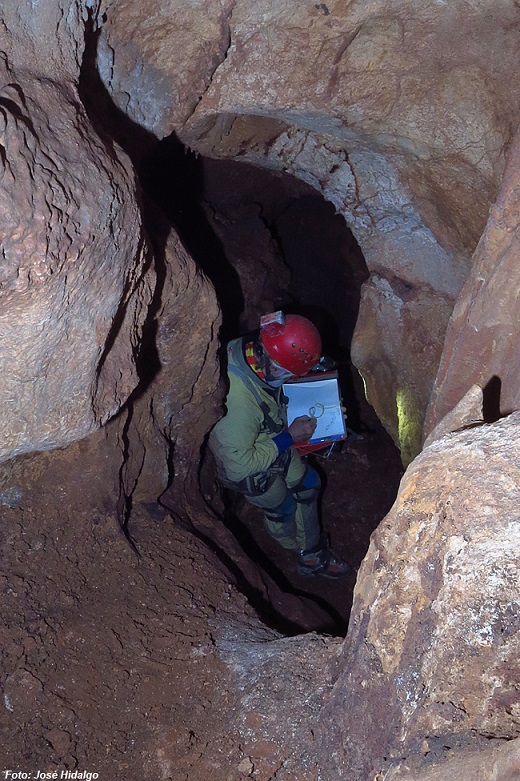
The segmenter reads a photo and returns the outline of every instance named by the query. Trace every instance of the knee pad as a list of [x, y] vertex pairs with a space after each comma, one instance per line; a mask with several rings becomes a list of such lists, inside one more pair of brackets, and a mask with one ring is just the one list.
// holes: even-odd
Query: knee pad
[[290, 489], [291, 493], [297, 501], [303, 504], [310, 504], [316, 500], [321, 486], [321, 481], [317, 471], [308, 465], [306, 471], [301, 481]]
[[307, 489], [312, 488], [319, 488], [321, 485], [321, 481], [319, 476], [316, 470], [308, 465], [303, 479], [300, 484], [302, 487]]
[[310, 490], [319, 490], [321, 483], [320, 477], [314, 468], [307, 465], [305, 473], [299, 483], [290, 488], [291, 493], [296, 494]]
[[283, 502], [274, 508], [264, 508], [264, 514], [269, 520], [282, 523], [291, 519], [296, 509], [296, 501], [291, 492], [288, 492]]

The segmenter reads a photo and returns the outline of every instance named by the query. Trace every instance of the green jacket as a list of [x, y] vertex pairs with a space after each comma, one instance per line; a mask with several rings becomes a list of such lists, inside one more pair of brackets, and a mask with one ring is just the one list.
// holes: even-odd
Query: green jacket
[[227, 351], [228, 363], [229, 390], [226, 400], [227, 413], [215, 426], [210, 434], [209, 445], [215, 456], [219, 474], [224, 483], [239, 484], [248, 483], [250, 478], [264, 475], [273, 468], [282, 471], [287, 463], [290, 450], [279, 455], [278, 446], [272, 439], [287, 427], [286, 400], [282, 388], [272, 388], [258, 377], [247, 363], [244, 354], [245, 345], [251, 340], [247, 336], [229, 342]]

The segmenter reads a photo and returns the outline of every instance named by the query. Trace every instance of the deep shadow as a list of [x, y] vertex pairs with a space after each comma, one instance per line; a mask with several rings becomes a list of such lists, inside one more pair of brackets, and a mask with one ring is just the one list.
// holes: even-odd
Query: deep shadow
[[335, 361], [343, 400], [348, 412], [348, 426], [358, 433], [366, 432], [367, 424], [362, 415], [364, 391], [359, 374], [350, 361], [350, 347], [358, 314], [362, 286], [369, 274], [360, 248], [341, 215], [336, 214], [334, 207], [317, 192], [307, 192], [292, 200], [285, 209], [271, 215], [272, 226], [286, 261], [292, 272], [292, 284], [288, 292], [295, 302], [290, 306], [316, 323], [322, 337], [324, 353]]
[[[241, 264], [247, 264], [247, 248], [235, 248], [233, 257], [223, 248], [222, 233], [214, 229], [215, 221], [233, 231], [234, 219], [228, 219], [230, 209], [255, 206], [293, 277], [288, 287], [280, 283], [277, 300], [287, 312], [300, 312], [316, 322], [322, 334], [325, 350], [336, 362], [352, 429], [371, 432], [369, 437], [335, 451], [332, 459], [319, 463], [326, 489], [322, 503], [325, 530], [331, 534], [333, 547], [356, 567], [367, 551], [370, 534], [391, 506], [401, 472], [400, 457], [364, 399], [361, 381], [350, 360], [350, 343], [358, 311], [361, 285], [368, 275], [362, 255], [344, 221], [323, 198], [304, 183], [249, 165], [203, 159], [188, 151], [174, 135], [160, 142], [116, 107], [101, 81], [96, 64], [98, 34], [89, 18], [86, 25], [86, 48], [80, 76], [79, 92], [89, 118], [110, 155], [117, 158], [116, 143], [126, 151], [138, 173], [142, 189], [138, 190], [146, 229], [155, 250], [149, 260], [155, 267], [157, 282], [137, 358], [139, 384], [125, 406], [127, 417], [123, 438], [125, 450], [121, 473], [120, 518], [127, 537], [132, 543], [128, 525], [132, 509], [132, 492], [125, 484], [126, 463], [130, 455], [129, 429], [135, 401], [151, 383], [160, 367], [156, 346], [157, 318], [166, 276], [166, 242], [172, 225], [191, 256], [213, 284], [222, 310], [223, 323], [220, 336], [223, 349], [227, 341], [241, 334], [241, 315], [245, 305], [258, 290], [241, 288]], [[262, 536], [256, 513], [227, 499], [221, 521], [232, 532], [243, 551], [277, 589], [310, 604], [308, 628], [344, 635], [352, 601], [352, 583], [325, 582], [317, 577], [304, 590], [294, 578], [287, 557], [275, 550], [277, 543]], [[223, 546], [192, 524], [191, 530], [212, 548], [265, 622], [290, 635], [305, 629], [287, 613], [270, 605], [265, 593], [254, 588]], [[113, 339], [124, 316], [123, 309], [115, 319]], [[174, 450], [169, 466], [173, 473]]]
[[502, 380], [496, 375], [494, 375], [483, 388], [483, 418], [485, 423], [493, 423], [499, 420], [502, 416], [500, 406]]
[[202, 206], [204, 194], [203, 185], [204, 172], [202, 158], [189, 151], [173, 134], [157, 144], [143, 159], [139, 167], [140, 179], [147, 194], [160, 208], [174, 227], [186, 249], [213, 284], [222, 310], [222, 324], [219, 341], [224, 344], [239, 333], [240, 315], [244, 306], [244, 298], [237, 272], [226, 256], [219, 240], [209, 223]]
[[310, 630], [325, 633], [345, 635], [347, 628], [347, 623], [341, 614], [324, 598], [317, 594], [295, 587], [276, 563], [257, 542], [241, 516], [240, 508], [237, 504], [237, 497], [224, 490], [224, 514], [220, 519], [235, 538], [244, 552], [254, 565], [265, 573], [282, 593], [290, 594], [301, 600], [303, 606], [308, 605], [309, 619], [306, 625], [294, 621], [287, 613], [278, 611], [261, 591], [252, 585], [246, 575], [223, 548], [207, 535], [203, 534], [199, 528], [191, 527], [191, 532], [210, 547], [234, 578], [238, 589], [245, 595], [249, 603], [258, 613], [262, 621], [271, 628], [287, 636], [294, 636]]
[[[137, 187], [137, 198], [141, 208], [145, 230], [151, 241], [153, 252], [149, 252], [143, 270], [143, 276], [154, 266], [156, 282], [144, 325], [138, 351], [134, 357], [138, 379], [138, 383], [117, 415], [127, 415], [122, 433], [123, 457], [120, 469], [120, 489], [116, 507], [121, 528], [135, 553], [140, 555], [130, 533], [129, 524], [133, 504], [132, 489], [126, 485], [125, 475], [129, 454], [129, 431], [136, 401], [146, 390], [160, 369], [160, 362], [156, 344], [156, 338], [158, 325], [157, 316], [161, 303], [166, 273], [165, 247], [170, 227], [165, 218], [144, 192]], [[78, 92], [88, 118], [110, 157], [118, 160], [119, 154], [115, 147], [115, 142], [124, 150], [137, 168], [142, 156], [158, 144], [155, 136], [130, 119], [116, 106], [100, 78], [97, 66], [97, 51], [100, 30], [95, 29], [91, 10], [89, 10], [85, 28], [85, 49], [79, 77]], [[115, 317], [98, 366], [98, 376], [125, 318], [126, 309], [131, 299], [126, 290], [122, 298], [128, 302], [121, 305]]]
[[292, 272], [292, 281], [289, 292], [299, 307], [309, 312], [311, 319], [314, 310], [318, 316], [324, 312], [328, 315], [319, 324], [325, 351], [331, 354], [338, 362], [348, 357], [359, 308], [361, 286], [369, 276], [363, 255], [355, 239], [341, 215], [336, 214], [334, 206], [314, 190], [291, 200], [285, 209], [271, 215], [271, 223], [285, 259]]
[[[316, 324], [321, 334], [325, 353], [333, 359], [338, 371], [343, 400], [347, 410], [347, 425], [355, 434], [336, 448], [328, 459], [322, 453], [308, 457], [319, 471], [323, 488], [320, 499], [323, 528], [331, 538], [332, 548], [356, 569], [367, 552], [370, 536], [392, 505], [403, 469], [399, 454], [366, 400], [362, 379], [350, 360], [350, 345], [358, 313], [362, 286], [368, 277], [368, 271], [361, 252], [345, 222], [321, 196], [305, 184], [285, 176], [281, 177], [249, 164], [203, 159], [203, 199], [212, 204], [212, 214], [221, 226], [242, 225], [241, 208], [245, 214], [252, 204], [256, 206], [291, 274], [290, 285], [279, 289], [280, 307], [287, 313], [302, 313]], [[227, 495], [223, 521], [247, 554], [281, 590], [293, 595], [300, 594], [326, 610], [332, 622], [326, 630], [343, 636], [348, 623], [352, 599], [353, 583], [350, 579], [340, 582], [317, 577], [302, 591], [295, 569], [295, 563], [263, 529], [260, 510]], [[228, 261], [241, 270], [240, 279], [252, 279], [247, 268], [247, 235], [242, 251], [235, 241], [228, 241], [220, 227], [223, 244], [233, 249]], [[265, 610], [261, 595], [247, 594], [259, 609]], [[254, 286], [243, 292], [246, 303], [257, 291]], [[247, 583], [241, 583], [246, 594]]]
[[[229, 231], [241, 223], [240, 216], [255, 206], [292, 277], [288, 286], [279, 284], [276, 308], [281, 308], [287, 313], [298, 313], [308, 317], [316, 324], [322, 337], [324, 353], [334, 359], [338, 370], [344, 400], [349, 412], [349, 426], [358, 432], [366, 431], [366, 423], [363, 419], [364, 388], [361, 379], [350, 358], [350, 346], [358, 314], [362, 286], [369, 275], [362, 252], [342, 216], [336, 213], [334, 206], [307, 184], [290, 176], [277, 174], [248, 163], [200, 158], [202, 166], [203, 199], [212, 205], [213, 214], [220, 226], [230, 225]], [[249, 279], [243, 258], [229, 256], [229, 263], [243, 269], [242, 278]], [[249, 302], [258, 292], [253, 288], [242, 292]], [[244, 257], [247, 257], [247, 242], [244, 238]], [[232, 253], [237, 251], [232, 242], [228, 242]], [[242, 238], [235, 230], [235, 240]], [[271, 278], [276, 284], [276, 270]], [[239, 336], [239, 330], [229, 336]]]
[[[110, 156], [115, 159], [119, 158], [114, 142], [120, 145], [133, 162], [134, 166], [138, 166], [142, 154], [158, 144], [154, 135], [133, 121], [116, 106], [100, 78], [97, 66], [97, 51], [100, 30], [96, 30], [92, 18], [92, 10], [89, 10], [85, 28], [85, 49], [79, 77], [78, 92], [89, 119]], [[156, 317], [160, 304], [166, 272], [165, 263], [165, 246], [169, 227], [156, 208], [143, 192], [137, 189], [137, 198], [142, 210], [144, 226], [152, 241], [154, 253], [150, 255], [143, 271], [145, 275], [153, 263], [157, 280], [136, 360], [139, 382], [128, 403], [133, 403], [146, 389], [160, 368], [160, 364], [156, 346], [157, 321]], [[108, 354], [125, 317], [125, 308], [123, 304], [116, 314], [113, 326], [104, 349], [104, 357]]]
[[[284, 572], [256, 541], [250, 530], [240, 516], [240, 510], [243, 500], [232, 492], [224, 491], [224, 498], [225, 514], [223, 520], [225, 524], [234, 534], [243, 549], [253, 561], [255, 561], [282, 591], [293, 594], [314, 604], [325, 614], [329, 616], [329, 620], [321, 624], [317, 624], [313, 627], [314, 631], [345, 633], [348, 625], [337, 610], [324, 599], [318, 595], [299, 588], [295, 588]], [[302, 626], [298, 631], [302, 632]], [[284, 619], [285, 624], [288, 619]]]

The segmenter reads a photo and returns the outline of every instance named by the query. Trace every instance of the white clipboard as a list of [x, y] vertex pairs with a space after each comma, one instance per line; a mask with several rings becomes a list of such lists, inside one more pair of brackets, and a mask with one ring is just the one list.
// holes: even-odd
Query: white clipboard
[[327, 374], [315, 375], [288, 382], [283, 385], [283, 391], [288, 399], [288, 421], [290, 425], [295, 418], [304, 415], [316, 418], [317, 425], [312, 438], [307, 443], [311, 445], [339, 441], [348, 437], [339, 389], [337, 372], [328, 372]]

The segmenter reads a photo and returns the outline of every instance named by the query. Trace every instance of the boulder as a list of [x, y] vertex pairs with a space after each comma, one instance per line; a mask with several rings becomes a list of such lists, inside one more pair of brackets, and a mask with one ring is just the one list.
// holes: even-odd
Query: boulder
[[520, 416], [517, 412], [493, 424], [483, 424], [439, 438], [411, 463], [403, 479], [393, 508], [372, 536], [369, 551], [359, 571], [350, 624], [334, 695], [321, 716], [327, 757], [333, 744], [341, 747], [334, 760], [334, 778], [373, 779], [378, 772], [383, 776], [413, 754], [422, 757], [419, 776], [432, 762], [445, 760], [455, 750], [482, 750], [492, 739], [507, 740], [520, 737], [520, 705], [518, 696], [520, 624], [518, 581], [520, 566], [520, 458], [519, 454]]

